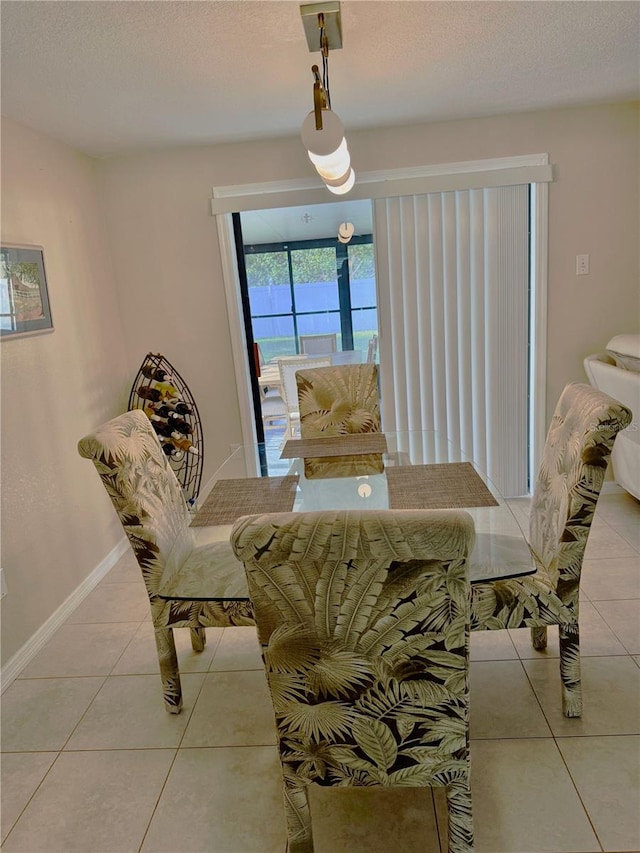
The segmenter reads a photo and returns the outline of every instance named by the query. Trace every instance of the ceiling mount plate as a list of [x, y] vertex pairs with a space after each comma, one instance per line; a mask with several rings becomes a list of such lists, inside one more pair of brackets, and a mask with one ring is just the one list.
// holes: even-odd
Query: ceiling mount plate
[[310, 52], [320, 52], [320, 37], [318, 21], [318, 16], [321, 12], [324, 16], [325, 35], [328, 41], [328, 46], [330, 50], [342, 48], [342, 32], [340, 2], [334, 0], [334, 2], [314, 3], [299, 6], [306, 37]]

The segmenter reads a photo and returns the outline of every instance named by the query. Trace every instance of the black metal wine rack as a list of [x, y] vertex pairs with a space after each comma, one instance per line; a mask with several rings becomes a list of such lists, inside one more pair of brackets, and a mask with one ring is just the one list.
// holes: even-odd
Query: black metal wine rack
[[203, 454], [204, 448], [201, 422], [195, 401], [188, 387], [176, 369], [160, 354], [148, 353], [143, 362], [134, 380], [129, 397], [128, 409], [142, 409], [149, 416], [171, 466], [183, 490], [187, 504], [191, 509], [195, 504], [200, 490], [203, 468]]

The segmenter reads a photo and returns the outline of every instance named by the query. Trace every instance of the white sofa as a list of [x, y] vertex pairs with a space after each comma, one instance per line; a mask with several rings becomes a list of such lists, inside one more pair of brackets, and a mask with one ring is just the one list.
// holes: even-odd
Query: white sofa
[[631, 409], [633, 416], [632, 423], [624, 430], [618, 434], [612, 453], [613, 477], [618, 484], [640, 501], [640, 334], [617, 335], [608, 342], [606, 351], [588, 356], [584, 361], [584, 367], [591, 385], [608, 394]]

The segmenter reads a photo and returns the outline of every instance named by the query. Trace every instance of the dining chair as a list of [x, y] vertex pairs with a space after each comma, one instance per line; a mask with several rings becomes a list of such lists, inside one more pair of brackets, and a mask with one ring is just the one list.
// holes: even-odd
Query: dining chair
[[331, 359], [328, 355], [313, 358], [309, 356], [287, 357], [278, 360], [278, 364], [283, 395], [287, 410], [287, 433], [289, 437], [295, 436], [299, 426], [299, 413], [296, 374], [302, 367], [312, 368], [319, 367], [327, 367], [331, 365]]
[[304, 335], [299, 335], [300, 348], [300, 352], [304, 354], [320, 355], [337, 352], [337, 332], [332, 333]]
[[253, 341], [253, 347], [254, 365], [256, 376], [260, 378], [261, 369], [264, 364], [264, 360], [261, 349], [259, 343]]
[[[378, 367], [374, 364], [345, 364], [312, 369], [299, 369], [296, 375], [301, 437], [310, 439], [344, 435], [379, 433], [381, 428], [378, 382]], [[378, 453], [316, 458], [305, 458], [304, 471], [307, 479], [330, 477], [377, 474], [384, 470], [382, 455]]]
[[228, 540], [199, 545], [189, 524], [191, 520], [182, 490], [147, 416], [140, 410], [131, 410], [107, 422], [79, 441], [78, 450], [82, 457], [92, 460], [117, 513], [141, 570], [149, 598], [166, 710], [178, 714], [182, 706], [181, 686], [173, 628], [190, 628], [192, 648], [197, 652], [204, 650], [206, 639], [205, 628], [254, 624], [252, 608], [248, 600], [243, 569], [233, 555]]
[[261, 413], [263, 428], [266, 431], [277, 429], [281, 429], [286, 425], [287, 419], [287, 407], [282, 397], [275, 391], [266, 391], [261, 389], [260, 397]]
[[[254, 347], [258, 357], [259, 365], [257, 369], [262, 422], [264, 431], [281, 429], [286, 421], [287, 414], [286, 405], [281, 393], [279, 368], [275, 365], [271, 365], [265, 369], [265, 361], [259, 344], [254, 342]], [[277, 376], [277, 381], [274, 377], [272, 385], [270, 377], [275, 369]], [[264, 372], [264, 382], [260, 379]]]
[[449, 853], [469, 853], [473, 850], [469, 750], [469, 585], [466, 560], [475, 540], [473, 521], [465, 511], [403, 511], [385, 510], [362, 512], [333, 510], [243, 517], [235, 523], [231, 536], [233, 551], [244, 564], [275, 716], [279, 746], [289, 853], [313, 853], [313, 841], [307, 786], [445, 786], [447, 795]]
[[558, 401], [547, 435], [531, 506], [529, 536], [529, 545], [536, 564], [536, 573], [522, 578], [473, 585], [471, 630], [531, 629], [533, 647], [538, 650], [546, 649], [548, 625], [558, 625], [563, 714], [567, 717], [581, 717], [582, 711], [579, 642], [579, 586], [582, 563], [597, 502], [616, 435], [631, 422], [631, 412], [619, 402], [586, 384], [572, 383], [565, 387]]
[[377, 354], [378, 344], [378, 335], [374, 334], [370, 339], [368, 343], [367, 357], [366, 359], [367, 363], [374, 363]]

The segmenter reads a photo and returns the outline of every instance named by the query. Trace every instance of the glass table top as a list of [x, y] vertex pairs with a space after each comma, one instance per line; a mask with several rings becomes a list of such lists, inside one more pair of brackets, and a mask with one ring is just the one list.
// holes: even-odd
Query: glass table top
[[[509, 504], [494, 484], [469, 457], [444, 438], [433, 432], [383, 433], [387, 449], [381, 454], [383, 469], [381, 473], [358, 473], [358, 464], [347, 466], [348, 476], [306, 477], [303, 456], [295, 456], [296, 440], [290, 439], [277, 466], [268, 465], [265, 444], [242, 445], [235, 448], [209, 481], [207, 494], [199, 499], [192, 524], [204, 523], [202, 513], [216, 501], [216, 495], [225, 495], [229, 501], [230, 514], [224, 522], [191, 527], [198, 544], [214, 541], [227, 541], [235, 518], [256, 512], [290, 511], [299, 512], [332, 509], [370, 510], [413, 508], [451, 508], [463, 510], [473, 517], [476, 533], [475, 545], [470, 558], [469, 570], [471, 583], [517, 577], [534, 573], [535, 565], [528, 546], [525, 532]], [[284, 490], [287, 496], [283, 505], [281, 496], [271, 504], [270, 494]], [[358, 460], [358, 455], [353, 453], [344, 460]], [[264, 481], [265, 474], [270, 478], [268, 486]], [[348, 445], [341, 452], [355, 449]], [[261, 492], [252, 495], [254, 487]]]

